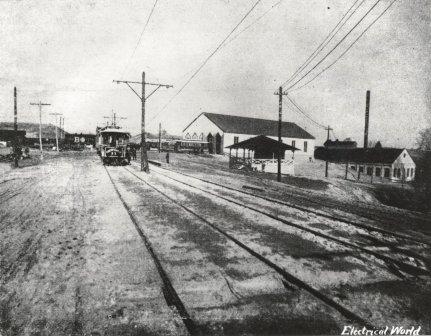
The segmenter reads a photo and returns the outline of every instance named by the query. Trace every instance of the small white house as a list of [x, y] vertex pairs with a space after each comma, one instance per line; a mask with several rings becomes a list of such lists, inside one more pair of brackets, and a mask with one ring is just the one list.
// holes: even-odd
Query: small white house
[[[262, 119], [203, 112], [190, 123], [183, 131], [183, 138], [186, 139], [207, 141], [209, 144], [209, 152], [217, 154], [228, 153], [229, 151], [226, 147], [237, 143], [260, 135], [264, 135], [270, 138], [278, 140], [278, 121], [274, 120]], [[283, 143], [290, 145], [298, 149], [295, 153], [295, 159], [308, 159], [313, 157], [315, 138], [306, 131], [294, 123], [288, 122], [282, 122], [282, 127], [281, 131]]]
[[359, 180], [361, 176], [368, 176], [371, 178], [378, 178], [382, 180], [386, 179], [393, 181], [410, 181], [414, 180], [416, 169], [416, 165], [406, 149], [398, 148], [352, 148], [348, 149], [342, 148], [333, 149], [329, 148], [319, 147], [315, 151], [315, 158], [337, 163], [345, 163], [347, 168], [357, 174]]

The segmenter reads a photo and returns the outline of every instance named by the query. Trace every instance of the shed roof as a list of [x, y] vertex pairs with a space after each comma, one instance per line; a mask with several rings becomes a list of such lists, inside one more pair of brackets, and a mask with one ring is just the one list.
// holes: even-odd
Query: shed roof
[[226, 147], [226, 148], [235, 149], [237, 148], [242, 149], [256, 150], [257, 149], [264, 148], [269, 151], [274, 152], [289, 150], [294, 151], [299, 149], [294, 147], [267, 137], [263, 135], [259, 135], [259, 136], [248, 139]]
[[315, 151], [315, 157], [318, 159], [322, 159], [327, 160], [333, 162], [342, 162], [380, 164], [391, 164], [397, 159], [404, 149], [396, 148], [330, 148], [318, 147]]
[[[278, 121], [276, 120], [261, 119], [230, 115], [203, 112], [199, 115], [204, 115], [221, 129], [224, 133], [247, 134], [256, 135], [263, 134], [267, 136], [278, 136]], [[282, 122], [282, 127], [281, 132], [283, 137], [306, 139], [315, 139], [312, 135], [294, 123], [290, 122]], [[190, 123], [184, 130], [190, 126]]]

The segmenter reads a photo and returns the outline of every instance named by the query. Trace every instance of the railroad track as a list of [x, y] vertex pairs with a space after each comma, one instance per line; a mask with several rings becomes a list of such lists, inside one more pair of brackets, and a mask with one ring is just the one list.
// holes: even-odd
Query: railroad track
[[[187, 186], [198, 190], [228, 202], [248, 209], [268, 217], [289, 226], [296, 228], [314, 235], [334, 242], [342, 246], [351, 248], [372, 256], [383, 261], [391, 272], [402, 278], [405, 278], [399, 271], [415, 276], [423, 275], [430, 276], [431, 272], [426, 268], [431, 262], [422, 256], [394, 246], [390, 247], [395, 251], [402, 254], [408, 254], [408, 257], [413, 258], [415, 262], [423, 265], [423, 267], [416, 266], [375, 251], [351, 242], [315, 230], [279, 217], [266, 211], [260, 210], [246, 204], [233, 199], [222, 196], [207, 189], [201, 188], [157, 171], [153, 169], [155, 173]], [[241, 191], [233, 188], [222, 186], [249, 195], [256, 196], [253, 194]], [[125, 167], [125, 169], [130, 173], [136, 175]], [[206, 182], [219, 186], [219, 184], [208, 182]], [[373, 238], [376, 242], [380, 241], [376, 238]]]
[[[173, 198], [129, 169], [123, 167], [125, 171], [126, 171], [140, 181], [167, 199], [180, 208], [198, 219], [203, 223], [229, 240], [269, 267], [277, 273], [287, 282], [307, 292], [317, 299], [338, 312], [345, 318], [352, 322], [371, 329], [376, 329], [372, 324], [349, 309], [337, 302], [332, 298], [290, 273], [282, 267], [278, 265], [236, 238], [221, 228], [200, 215], [192, 209], [186, 206], [176, 199]], [[115, 187], [118, 195], [122, 201], [130, 216], [134, 218], [129, 208], [118, 191], [118, 188]], [[145, 237], [141, 229], [137, 230]], [[148, 245], [149, 244], [148, 239], [144, 238]], [[115, 184], [111, 177], [110, 178], [114, 186]], [[136, 220], [132, 219], [137, 227]]]
[[[337, 216], [332, 215], [316, 210], [311, 209], [292, 203], [275, 199], [267, 196], [259, 195], [229, 186], [181, 172], [176, 171], [158, 166], [157, 168], [180, 175], [191, 178], [229, 190], [241, 193], [246, 195], [251, 196], [282, 205], [306, 212], [329, 219], [341, 222], [372, 232], [376, 232], [397, 238], [399, 238], [416, 243], [425, 244], [431, 247], [431, 243], [408, 235], [394, 232], [366, 224], [356, 222]], [[302, 198], [309, 202], [321, 205], [321, 202], [310, 200], [302, 196], [293, 195], [293, 196]], [[368, 219], [374, 219], [370, 215]]]
[[148, 238], [145, 233], [139, 225], [133, 213], [119, 191], [107, 167], [104, 166], [105, 169], [118, 197], [122, 203], [135, 227], [139, 235], [143, 241], [146, 248], [150, 254], [153, 260], [160, 277], [163, 285], [162, 289], [165, 300], [168, 305], [176, 310], [180, 316], [188, 332], [192, 335], [198, 335], [197, 328], [194, 322], [191, 318], [178, 294], [174, 288], [170, 279], [163, 267]]

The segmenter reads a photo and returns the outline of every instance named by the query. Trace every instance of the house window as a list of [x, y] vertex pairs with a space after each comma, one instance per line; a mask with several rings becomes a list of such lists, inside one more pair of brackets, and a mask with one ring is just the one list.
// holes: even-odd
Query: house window
[[409, 177], [410, 177], [410, 168], [407, 168], [406, 172], [406, 176]]
[[372, 176], [373, 174], [373, 167], [367, 167], [367, 175]]
[[292, 140], [292, 147], [296, 147], [296, 143], [295, 140]]
[[355, 165], [351, 165], [351, 168], [352, 170], [356, 170], [356, 166]]
[[234, 136], [234, 144], [237, 144], [239, 141], [239, 137], [238, 136]]
[[394, 168], [393, 171], [393, 177], [396, 177], [397, 175], [397, 168]]
[[413, 167], [411, 170], [411, 176], [413, 179], [415, 171], [415, 170]]
[[359, 172], [362, 173], [364, 172], [364, 166], [359, 166]]
[[390, 176], [390, 168], [384, 168], [384, 176], [385, 178], [389, 178]]
[[304, 152], [307, 152], [308, 146], [308, 145], [307, 141], [304, 141]]
[[375, 172], [375, 176], [380, 177], [381, 175], [381, 168], [380, 167], [376, 167]]
[[197, 140], [198, 138], [197, 134], [195, 132], [192, 137], [193, 140]]
[[185, 139], [190, 139], [191, 137], [189, 133], [187, 133], [185, 137]]

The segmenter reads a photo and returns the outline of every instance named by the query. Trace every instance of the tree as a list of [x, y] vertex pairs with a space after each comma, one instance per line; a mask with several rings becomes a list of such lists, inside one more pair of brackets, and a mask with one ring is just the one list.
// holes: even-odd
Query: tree
[[431, 150], [431, 127], [429, 127], [419, 132], [419, 135], [417, 139], [417, 143], [418, 149], [423, 150]]
[[429, 210], [431, 210], [431, 127], [420, 131], [417, 141], [418, 150], [419, 154], [416, 161], [416, 171], [414, 185], [416, 190], [418, 194], [422, 196], [423, 200], [423, 206]]

